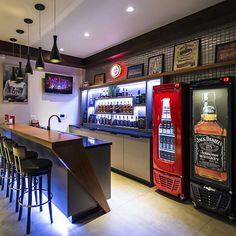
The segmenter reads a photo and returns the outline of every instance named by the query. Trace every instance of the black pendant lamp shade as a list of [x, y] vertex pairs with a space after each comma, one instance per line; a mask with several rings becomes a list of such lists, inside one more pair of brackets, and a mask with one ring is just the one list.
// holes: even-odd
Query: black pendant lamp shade
[[[11, 81], [15, 82], [16, 80], [15, 67], [12, 67], [12, 71], [10, 79]], [[13, 47], [13, 51], [12, 55], [14, 58], [14, 45], [16, 41], [17, 43], [17, 39], [13, 38], [10, 38], [11, 43], [12, 41]]]
[[42, 49], [40, 46], [38, 49], [38, 56], [36, 62], [35, 68], [38, 70], [44, 70], [44, 60], [42, 54]]
[[50, 61], [53, 63], [59, 63], [61, 60], [60, 54], [57, 46], [57, 36], [55, 35], [53, 35], [53, 42], [54, 40], [53, 45], [50, 55]]
[[[22, 67], [22, 63], [20, 60], [19, 65], [19, 66], [17, 74], [17, 80], [23, 80], [24, 79], [23, 76]], [[24, 31], [19, 29], [17, 29], [16, 32], [21, 35], [22, 33], [23, 35]], [[20, 58], [21, 60], [21, 41], [20, 43], [19, 49], [20, 51], [19, 50]]]
[[12, 72], [11, 76], [10, 81], [15, 82], [17, 80], [16, 77], [15, 71], [15, 67], [12, 67]]
[[44, 70], [44, 60], [42, 54], [41, 39], [41, 10], [42, 12], [45, 8], [46, 7], [42, 4], [35, 4], [35, 9], [38, 10], [39, 14], [39, 29], [40, 43], [40, 47], [38, 49], [38, 56], [37, 58], [35, 67], [36, 69], [41, 71]]
[[53, 63], [59, 63], [61, 60], [60, 53], [57, 46], [57, 42], [56, 27], [56, 0], [54, 0], [54, 30], [53, 41], [53, 45], [50, 55], [50, 61]]
[[19, 62], [19, 66], [17, 74], [17, 80], [23, 80], [24, 79], [22, 69], [22, 62]]
[[33, 23], [33, 20], [28, 18], [25, 18], [24, 21], [27, 25], [28, 23], [28, 48], [27, 63], [25, 69], [25, 73], [32, 74], [33, 74], [33, 72], [30, 61], [30, 55], [29, 40], [29, 25]]

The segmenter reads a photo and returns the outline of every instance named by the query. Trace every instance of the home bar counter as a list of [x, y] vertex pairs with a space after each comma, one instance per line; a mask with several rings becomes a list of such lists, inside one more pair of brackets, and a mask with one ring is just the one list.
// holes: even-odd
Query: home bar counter
[[1, 130], [6, 137], [11, 138], [19, 144], [27, 147], [27, 149], [37, 151], [40, 157], [49, 159], [53, 162], [52, 175], [52, 189], [53, 197], [52, 201], [63, 213], [67, 217], [73, 222], [97, 210], [102, 210], [107, 213], [110, 209], [106, 200], [106, 199], [110, 198], [111, 191], [110, 184], [110, 148], [111, 142], [107, 142], [102, 140], [92, 139], [85, 137], [57, 131], [50, 131], [21, 124], [17, 124], [13, 125], [0, 125]]

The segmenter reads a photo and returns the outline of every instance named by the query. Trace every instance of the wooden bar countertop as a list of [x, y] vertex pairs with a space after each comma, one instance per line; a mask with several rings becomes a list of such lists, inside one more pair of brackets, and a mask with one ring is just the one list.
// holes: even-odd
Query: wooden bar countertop
[[13, 125], [4, 125], [4, 128], [18, 135], [26, 138], [30, 140], [38, 143], [51, 149], [56, 145], [60, 144], [61, 145], [76, 142], [81, 142], [82, 144], [82, 137], [77, 136], [69, 134], [59, 132], [59, 131], [50, 131], [43, 129], [38, 128], [23, 124], [15, 124]]

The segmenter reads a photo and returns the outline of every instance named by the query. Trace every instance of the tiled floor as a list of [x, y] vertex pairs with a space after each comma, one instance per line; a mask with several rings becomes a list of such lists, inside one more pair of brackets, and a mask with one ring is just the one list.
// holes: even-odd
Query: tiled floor
[[[41, 214], [37, 209], [33, 209], [32, 218], [32, 226], [31, 235], [49, 236], [54, 235], [88, 236], [92, 235], [97, 236], [140, 236], [185, 235], [189, 236], [193, 235], [200, 236], [208, 235], [217, 236], [236, 236], [236, 224], [227, 223], [202, 213], [197, 210], [189, 203], [184, 204], [162, 195], [156, 192], [154, 188], [150, 188], [131, 180], [116, 174], [112, 173], [112, 198], [108, 201], [112, 211], [84, 224], [71, 224], [55, 207], [53, 208], [54, 222], [51, 226], [49, 222], [48, 209], [44, 206], [44, 210]], [[9, 204], [5, 196], [5, 192], [0, 192], [0, 236], [16, 236], [25, 234], [26, 218], [25, 213], [21, 222], [17, 222], [17, 214], [14, 213], [14, 204]]]

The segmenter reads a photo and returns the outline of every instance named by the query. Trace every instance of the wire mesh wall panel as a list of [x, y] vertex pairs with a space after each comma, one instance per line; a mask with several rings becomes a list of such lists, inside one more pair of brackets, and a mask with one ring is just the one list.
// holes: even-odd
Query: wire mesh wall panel
[[[140, 64], [144, 64], [144, 75], [147, 75], [148, 65], [148, 58], [154, 56], [161, 54], [164, 54], [164, 71], [172, 71], [173, 64], [173, 60], [174, 46], [181, 43], [192, 40], [197, 39], [201, 39], [200, 54], [200, 65], [205, 65], [215, 63], [215, 47], [216, 45], [236, 40], [236, 22], [234, 22], [229, 24], [213, 28], [194, 35], [176, 40], [171, 42], [164, 45], [158, 46], [153, 45], [153, 48], [150, 49], [119, 60], [115, 60], [109, 63], [104, 64], [93, 67], [86, 70], [86, 78], [92, 85], [94, 82], [94, 75], [102, 73], [105, 73], [108, 81], [110, 78], [109, 71], [111, 66], [115, 63], [120, 63], [124, 64], [128, 67], [134, 65]], [[224, 76], [236, 76], [236, 66], [225, 66], [225, 67], [194, 72], [178, 75], [172, 76], [165, 80], [169, 83], [176, 82], [189, 82], [194, 80], [214, 78]], [[122, 79], [126, 79], [126, 74]]]

